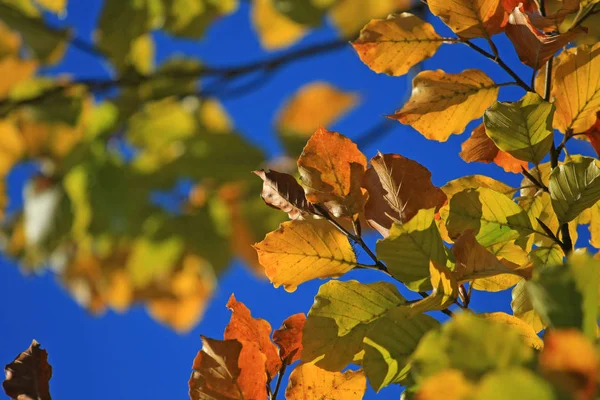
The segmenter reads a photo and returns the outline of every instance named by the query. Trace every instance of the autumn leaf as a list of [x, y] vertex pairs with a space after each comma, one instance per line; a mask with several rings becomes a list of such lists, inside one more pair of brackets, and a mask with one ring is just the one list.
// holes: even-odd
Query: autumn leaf
[[530, 296], [527, 290], [527, 284], [526, 280], [522, 280], [513, 288], [511, 296], [512, 296], [511, 306], [514, 316], [520, 319], [525, 323], [532, 327], [535, 332], [539, 332], [545, 328], [545, 325], [540, 318], [540, 317], [534, 309]]
[[472, 132], [470, 137], [461, 146], [462, 150], [459, 154], [462, 159], [467, 163], [474, 162], [494, 163], [503, 168], [506, 172], [521, 173], [523, 167], [527, 169], [528, 164], [526, 161], [522, 161], [514, 157], [510, 154], [499, 149], [492, 139], [486, 133], [485, 126], [480, 123]]
[[337, 0], [329, 13], [332, 22], [340, 33], [342, 37], [355, 37], [363, 26], [373, 19], [379, 18], [383, 18], [393, 12], [408, 10], [412, 7], [411, 0], [381, 0], [375, 1], [353, 0]]
[[457, 280], [455, 274], [445, 265], [432, 260], [429, 265], [430, 279], [432, 290], [431, 294], [421, 300], [411, 303], [408, 307], [413, 315], [435, 310], [443, 310], [451, 306], [459, 298], [459, 292]]
[[351, 43], [361, 60], [370, 68], [377, 73], [383, 73], [394, 76], [400, 76], [405, 74], [414, 66], [433, 55], [444, 42], [451, 42], [451, 40], [443, 38], [436, 33], [432, 25], [409, 13], [403, 13], [396, 15], [391, 15], [386, 19], [373, 20], [362, 29], [359, 38]]
[[286, 399], [290, 400], [301, 399], [340, 399], [357, 400], [362, 399], [366, 389], [366, 378], [362, 370], [341, 372], [330, 372], [322, 369], [312, 364], [303, 364], [294, 369], [290, 376], [290, 380], [286, 392]]
[[385, 237], [389, 236], [389, 232], [394, 222], [405, 223], [411, 220], [419, 210], [433, 208], [437, 211], [446, 202], [446, 196], [443, 191], [431, 183], [431, 173], [422, 165], [412, 160], [396, 154], [385, 154], [379, 153], [370, 160], [371, 166], [366, 172], [363, 181], [363, 187], [369, 192], [369, 198], [365, 207], [365, 216], [370, 225]]
[[498, 86], [484, 72], [474, 69], [469, 69], [457, 74], [448, 74], [441, 70], [420, 72], [414, 79], [411, 97], [404, 107], [389, 117], [414, 128], [429, 139], [445, 142], [451, 134], [459, 134], [463, 132], [469, 122], [482, 116], [486, 109], [494, 103], [498, 94]]
[[596, 121], [596, 114], [600, 109], [600, 43], [593, 46], [582, 46], [566, 50], [559, 55], [556, 61], [557, 65], [552, 76], [552, 96], [555, 100], [556, 111], [554, 121], [554, 127], [564, 133], [569, 130], [575, 133], [586, 132]]
[[305, 218], [311, 214], [315, 213], [313, 206], [306, 199], [304, 190], [294, 177], [290, 175], [271, 170], [252, 171], [263, 180], [263, 187], [261, 197], [267, 205], [280, 210], [286, 212], [292, 220]]
[[415, 396], [415, 400], [436, 400], [443, 393], [444, 398], [448, 400], [462, 400], [468, 398], [474, 389], [473, 383], [468, 380], [460, 370], [454, 369], [446, 369], [427, 378], [421, 385]]
[[283, 323], [280, 329], [274, 331], [273, 336], [273, 341], [279, 346], [280, 352], [280, 358], [289, 365], [302, 358], [302, 340], [303, 330], [306, 320], [306, 316], [302, 313], [298, 313], [287, 318]]
[[162, 29], [178, 37], [194, 39], [202, 38], [209, 24], [218, 18], [235, 12], [238, 6], [238, 0], [224, 0], [217, 2], [206, 1], [196, 2], [190, 2], [186, 0], [174, 0], [164, 4], [165, 20]]
[[549, 151], [554, 139], [553, 135], [552, 120], [554, 113], [554, 108], [552, 104], [544, 101], [540, 96], [535, 93], [528, 92], [520, 101], [513, 103], [496, 102], [492, 107], [485, 112], [484, 119], [485, 130], [487, 134], [501, 150], [507, 152], [517, 159], [539, 164]]
[[65, 12], [67, 4], [67, 0], [35, 0], [36, 2], [46, 9], [54, 13], [59, 14]]
[[51, 400], [49, 388], [49, 381], [52, 376], [52, 367], [47, 361], [48, 355], [46, 350], [42, 350], [40, 344], [34, 339], [29, 348], [17, 356], [14, 361], [9, 364], [5, 367], [6, 378], [2, 385], [6, 394], [13, 399], [18, 400]]
[[335, 228], [327, 220], [301, 220], [282, 223], [278, 230], [268, 234], [263, 241], [254, 246], [258, 253], [259, 261], [265, 268], [265, 273], [276, 288], [284, 284], [285, 291], [294, 292], [298, 285], [312, 279], [318, 278], [337, 277], [342, 275], [356, 266], [356, 255], [347, 238]]
[[487, 313], [479, 314], [482, 318], [499, 323], [509, 325], [516, 333], [517, 331], [526, 344], [537, 350], [541, 350], [544, 346], [543, 341], [537, 336], [537, 332], [529, 325], [524, 322], [520, 319], [502, 312], [495, 312], [491, 313]]
[[594, 149], [599, 159], [600, 157], [600, 117], [596, 119], [596, 122], [586, 132], [586, 136], [589, 141]]
[[274, 0], [259, 0], [252, 3], [251, 19], [261, 44], [266, 50], [274, 50], [292, 45], [303, 37], [307, 31], [306, 27], [294, 21], [285, 15], [278, 12], [274, 5]]
[[437, 16], [459, 36], [466, 39], [470, 39], [479, 37], [488, 38], [502, 31], [506, 21], [507, 15], [501, 0], [459, 0], [450, 2], [443, 0], [430, 0], [427, 4], [431, 12]]
[[360, 186], [364, 175], [367, 163], [365, 156], [351, 140], [336, 132], [327, 131], [323, 128], [319, 128], [308, 141], [298, 161], [298, 167], [301, 177], [301, 183], [305, 190], [307, 199], [314, 204], [323, 204], [335, 217], [352, 216], [362, 211], [366, 202], [366, 198]]
[[561, 34], [555, 35], [546, 35], [538, 31], [533, 25], [527, 14], [525, 14], [521, 8], [517, 7], [510, 14], [505, 30], [507, 36], [513, 44], [521, 61], [535, 70], [539, 69], [559, 50], [565, 46], [577, 36], [583, 32], [583, 29], [573, 29]]
[[271, 377], [276, 375], [281, 367], [281, 362], [277, 348], [270, 338], [271, 332], [271, 327], [269, 323], [263, 319], [258, 319], [252, 317], [249, 309], [242, 303], [236, 300], [232, 293], [227, 304], [227, 308], [231, 310], [232, 314], [230, 321], [225, 330], [224, 337], [225, 340], [237, 340], [244, 345], [247, 341], [256, 344], [261, 352], [265, 355], [267, 371]]
[[519, 366], [495, 371], [486, 375], [482, 378], [475, 394], [475, 399], [480, 400], [500, 400], [512, 398], [517, 398], [525, 400], [542, 400], [540, 399], [552, 400], [556, 399], [555, 391], [549, 382], [530, 370]]
[[[499, 259], [508, 264], [512, 263], [518, 266], [528, 266], [529, 262], [526, 251], [514, 241], [508, 241], [487, 247], [487, 250]], [[508, 289], [517, 284], [522, 279], [517, 275], [507, 273], [485, 278], [477, 279], [471, 283], [473, 289], [483, 291], [496, 292]]]

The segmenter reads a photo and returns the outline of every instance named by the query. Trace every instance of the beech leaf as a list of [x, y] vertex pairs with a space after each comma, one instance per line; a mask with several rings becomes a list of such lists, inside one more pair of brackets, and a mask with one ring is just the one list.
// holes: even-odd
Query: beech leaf
[[459, 36], [466, 39], [470, 39], [479, 37], [484, 38], [488, 38], [493, 35], [501, 32], [506, 21], [507, 14], [501, 0], [457, 0], [453, 1], [441, 0], [429, 0], [427, 4], [432, 13], [437, 16]]
[[275, 171], [271, 170], [259, 170], [253, 172], [263, 180], [263, 187], [261, 197], [267, 205], [280, 210], [286, 212], [292, 220], [305, 218], [314, 212], [313, 206], [307, 200], [303, 189], [293, 176]]
[[318, 399], [337, 399], [358, 400], [362, 399], [366, 390], [366, 378], [362, 370], [354, 371], [349, 370], [344, 372], [330, 372], [322, 369], [312, 364], [302, 364], [294, 369], [290, 376], [290, 380], [286, 392], [286, 399], [291, 400]]
[[302, 358], [302, 342], [303, 330], [306, 320], [306, 316], [302, 313], [298, 313], [287, 318], [283, 323], [280, 329], [273, 332], [273, 340], [279, 347], [281, 360], [287, 361], [288, 365]]
[[52, 367], [47, 361], [48, 355], [46, 350], [42, 350], [40, 344], [34, 339], [28, 349], [17, 356], [14, 361], [9, 364], [5, 367], [6, 378], [2, 385], [6, 394], [13, 399], [18, 400], [51, 400], [49, 388], [49, 381], [52, 376]]

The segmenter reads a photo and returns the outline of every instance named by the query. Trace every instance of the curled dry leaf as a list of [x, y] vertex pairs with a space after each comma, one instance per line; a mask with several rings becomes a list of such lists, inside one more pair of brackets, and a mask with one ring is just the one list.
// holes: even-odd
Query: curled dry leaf
[[535, 70], [540, 68], [560, 49], [565, 46], [579, 34], [583, 32], [583, 29], [572, 29], [562, 34], [549, 36], [538, 31], [533, 25], [529, 17], [521, 8], [517, 7], [512, 12], [509, 17], [505, 30], [507, 35], [513, 44], [521, 61]]
[[482, 116], [487, 108], [493, 104], [498, 94], [498, 85], [481, 70], [469, 69], [457, 74], [448, 74], [441, 70], [433, 71], [423, 71], [414, 78], [412, 94], [409, 100], [402, 109], [389, 117], [414, 128], [429, 139], [445, 142], [451, 134], [459, 134], [463, 132], [469, 122]]
[[462, 150], [459, 154], [462, 159], [467, 163], [474, 162], [494, 163], [503, 168], [506, 172], [521, 173], [522, 168], [528, 168], [528, 163], [518, 159], [506, 152], [499, 149], [491, 138], [486, 133], [484, 124], [481, 124], [473, 130], [469, 139], [462, 143]]
[[288, 174], [270, 170], [252, 171], [263, 180], [263, 187], [261, 197], [268, 206], [278, 209], [287, 213], [292, 220], [305, 218], [314, 212], [313, 206], [306, 198], [304, 190], [294, 177]]
[[432, 13], [437, 16], [459, 36], [466, 39], [479, 38], [488, 38], [502, 31], [506, 21], [507, 15], [502, 0], [456, 0], [452, 1], [444, 0], [429, 0], [427, 4]]
[[366, 390], [366, 378], [363, 370], [340, 372], [331, 372], [320, 368], [312, 364], [304, 364], [294, 369], [290, 377], [289, 385], [286, 390], [286, 399], [290, 400], [311, 399], [334, 399], [357, 400], [362, 399]]
[[383, 73], [394, 76], [400, 76], [406, 74], [411, 67], [432, 56], [443, 43], [448, 41], [437, 34], [432, 25], [409, 13], [403, 13], [396, 15], [391, 15], [386, 19], [374, 19], [362, 29], [359, 38], [352, 43], [360, 58], [369, 68], [378, 73]]
[[271, 325], [264, 319], [253, 318], [249, 309], [243, 303], [236, 300], [234, 295], [232, 294], [227, 304], [228, 309], [230, 309], [232, 313], [231, 319], [225, 330], [224, 337], [227, 340], [235, 339], [244, 345], [248, 342], [256, 344], [261, 352], [266, 356], [266, 366], [269, 376], [275, 376], [281, 367], [281, 363], [277, 348], [270, 338], [271, 332]]
[[365, 207], [365, 215], [370, 225], [385, 237], [389, 236], [389, 230], [394, 222], [406, 223], [420, 210], [434, 208], [436, 212], [445, 202], [447, 198], [443, 191], [432, 184], [430, 171], [417, 162], [397, 154], [386, 154], [378, 153], [371, 161], [371, 167], [367, 170], [363, 182], [363, 187], [369, 192], [369, 198]]
[[280, 348], [280, 359], [287, 361], [287, 364], [291, 364], [301, 358], [303, 346], [302, 345], [303, 330], [306, 320], [306, 316], [302, 313], [298, 313], [287, 318], [282, 325], [282, 327], [273, 333], [273, 340]]
[[329, 131], [321, 127], [315, 132], [306, 145], [298, 161], [298, 167], [301, 177], [301, 182], [305, 189], [307, 199], [311, 202], [317, 204], [323, 204], [335, 217], [346, 216], [352, 216], [363, 211], [366, 197], [361, 188], [361, 183], [366, 169], [367, 161], [364, 155], [352, 141], [339, 133]]
[[42, 350], [40, 344], [34, 339], [29, 348], [23, 352], [12, 362], [5, 367], [6, 378], [2, 385], [6, 394], [13, 399], [24, 400], [51, 400], [49, 388], [49, 381], [52, 376], [52, 368], [47, 360], [48, 355], [46, 350]]

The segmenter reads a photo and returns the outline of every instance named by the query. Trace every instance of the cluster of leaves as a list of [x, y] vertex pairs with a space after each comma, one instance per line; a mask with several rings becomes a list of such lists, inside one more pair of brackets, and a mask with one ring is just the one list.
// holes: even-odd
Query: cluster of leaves
[[[202, 78], [214, 78], [226, 88], [238, 77], [295, 59], [287, 55], [247, 66], [216, 68], [204, 65], [197, 59], [177, 56], [155, 67], [153, 33], [159, 30], [176, 38], [200, 39], [212, 21], [236, 11], [239, 1], [111, 0], [104, 1], [92, 45], [75, 36], [74, 30], [48, 25], [46, 13], [61, 15], [66, 12], [67, 0], [0, 0], [0, 68], [4, 77], [0, 86], [0, 129], [2, 133], [0, 205], [2, 210], [14, 203], [6, 194], [5, 180], [20, 163], [35, 163], [39, 172], [25, 185], [24, 208], [12, 207], [12, 213], [1, 216], [4, 253], [17, 259], [25, 272], [37, 272], [50, 265], [77, 301], [95, 314], [110, 308], [122, 312], [134, 303], [143, 303], [154, 318], [178, 331], [187, 331], [197, 324], [215, 287], [219, 275], [235, 256], [241, 258], [261, 277], [263, 273], [251, 246], [284, 219], [281, 214], [263, 207], [259, 195], [262, 186], [248, 172], [266, 165], [263, 153], [240, 135], [216, 98], [221, 86], [201, 87]], [[371, 6], [355, 0], [321, 2], [309, 9], [316, 13], [302, 16], [289, 8], [286, 1], [266, 0], [252, 3], [251, 15], [258, 37], [268, 51], [291, 45], [330, 14], [344, 37], [358, 31], [370, 18], [383, 16], [404, 6], [395, 0]], [[309, 82], [283, 103], [274, 125], [290, 155], [297, 158], [305, 142], [318, 125], [330, 125], [357, 104], [357, 95], [340, 91], [326, 82]], [[111, 67], [114, 77], [79, 79], [35, 76], [48, 65], [60, 65], [69, 46], [92, 54]], [[161, 194], [168, 197], [171, 209], [156, 203]], [[178, 190], [183, 179], [194, 184], [193, 189]], [[340, 40], [322, 51], [345, 44]]]

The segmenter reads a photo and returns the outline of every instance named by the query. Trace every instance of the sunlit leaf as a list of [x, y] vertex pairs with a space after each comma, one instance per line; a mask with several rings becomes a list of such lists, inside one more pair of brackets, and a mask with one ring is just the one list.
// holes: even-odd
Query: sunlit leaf
[[61, 14], [65, 12], [67, 4], [67, 0], [35, 0], [37, 3], [46, 9], [57, 14]]
[[478, 400], [499, 400], [513, 398], [517, 398], [525, 400], [559, 400], [550, 384], [539, 376], [527, 369], [520, 367], [513, 367], [508, 369], [495, 371], [483, 377], [474, 396], [472, 398]]
[[303, 219], [310, 215], [315, 213], [313, 206], [306, 199], [304, 190], [294, 177], [290, 175], [271, 170], [261, 170], [253, 172], [263, 180], [263, 187], [261, 197], [267, 205], [288, 213], [290, 219]]
[[51, 400], [49, 385], [49, 381], [52, 376], [52, 367], [47, 361], [48, 355], [46, 350], [42, 350], [40, 344], [35, 339], [27, 350], [19, 354], [10, 364], [6, 365], [5, 370], [6, 378], [2, 385], [6, 394], [13, 399], [24, 400]]
[[274, 50], [292, 45], [299, 40], [305, 35], [307, 28], [291, 19], [277, 10], [274, 5], [274, 0], [258, 0], [253, 2], [251, 14], [251, 19], [258, 36], [261, 45], [268, 50]]
[[373, 20], [362, 29], [359, 38], [351, 43], [361, 60], [374, 71], [378, 73], [384, 73], [394, 76], [400, 76], [406, 74], [410, 68], [432, 56], [443, 43], [448, 41], [437, 34], [432, 25], [409, 13], [403, 13], [396, 15], [391, 15], [385, 20]]
[[349, 370], [345, 372], [330, 372], [322, 369], [312, 364], [303, 364], [294, 369], [290, 376], [290, 380], [286, 392], [286, 399], [293, 400], [297, 400], [310, 398], [319, 399], [340, 399], [357, 400], [362, 399], [366, 389], [366, 378], [362, 370], [354, 371]]
[[283, 285], [286, 291], [293, 292], [302, 283], [316, 278], [339, 277], [356, 266], [356, 255], [347, 238], [326, 220], [307, 220], [303, 221], [292, 221], [281, 224], [279, 229], [268, 234], [263, 241], [255, 245], [259, 258], [260, 263], [265, 267], [265, 273], [276, 288]]
[[420, 386], [416, 395], [416, 399], [421, 400], [432, 400], [437, 399], [441, 396], [448, 400], [462, 400], [468, 398], [474, 388], [473, 383], [468, 380], [460, 370], [454, 369], [446, 369], [435, 374], [424, 380]]
[[451, 134], [459, 134], [463, 132], [470, 121], [481, 117], [486, 109], [494, 103], [498, 94], [498, 86], [484, 72], [474, 69], [470, 69], [457, 74], [448, 74], [441, 70], [420, 72], [413, 80], [413, 88], [410, 100], [403, 107], [390, 117], [404, 124], [411, 126], [429, 139], [445, 142]]
[[332, 21], [343, 37], [350, 38], [358, 34], [359, 30], [371, 20], [377, 18], [384, 18], [389, 14], [394, 12], [407, 10], [412, 7], [410, 0], [381, 0], [375, 1], [353, 0], [338, 0], [335, 5], [331, 10], [329, 14]]
[[367, 189], [369, 197], [365, 207], [365, 216], [370, 225], [385, 237], [389, 236], [389, 231], [394, 222], [405, 223], [411, 220], [419, 210], [433, 208], [437, 211], [446, 202], [446, 196], [443, 191], [431, 183], [431, 173], [420, 164], [412, 160], [396, 154], [385, 154], [379, 153], [370, 160], [371, 166], [366, 172], [363, 182], [363, 187]]
[[517, 332], [518, 332], [525, 343], [537, 350], [543, 349], [543, 342], [537, 335], [535, 330], [529, 325], [524, 322], [520, 319], [502, 312], [495, 312], [493, 313], [478, 314], [484, 318], [499, 323], [508, 325]]
[[[525, 266], [529, 263], [528, 254], [525, 250], [514, 242], [510, 241], [490, 246], [486, 249], [500, 259], [509, 264], [513, 263], [521, 267]], [[490, 277], [478, 279], [472, 282], [471, 283], [473, 289], [478, 290], [494, 292], [505, 290], [516, 285], [521, 280], [520, 276], [513, 274], [502, 274]]]
[[497, 33], [501, 32], [507, 17], [506, 12], [500, 0], [459, 0], [450, 2], [443, 0], [430, 0], [427, 4], [432, 13], [440, 18], [458, 35], [463, 38], [468, 39], [479, 37], [488, 38]]
[[408, 307], [412, 312], [412, 314], [436, 310], [443, 310], [451, 306], [459, 298], [459, 292], [457, 280], [455, 274], [449, 268], [444, 265], [432, 260], [430, 263], [430, 280], [433, 290], [428, 296], [412, 303]]
[[232, 0], [213, 1], [209, 0], [170, 0], [168, 1], [162, 0], [165, 8], [165, 21], [162, 29], [178, 37], [183, 37], [197, 39], [202, 37], [209, 24], [219, 17], [235, 12], [238, 6], [238, 0]]
[[302, 313], [298, 313], [287, 318], [279, 329], [275, 330], [273, 334], [273, 341], [279, 346], [280, 352], [280, 358], [290, 364], [302, 358], [302, 342], [303, 330], [306, 320], [306, 316]]
[[274, 0], [274, 5], [277, 10], [299, 24], [318, 27], [322, 22], [323, 17], [330, 7], [336, 3], [336, 0]]

